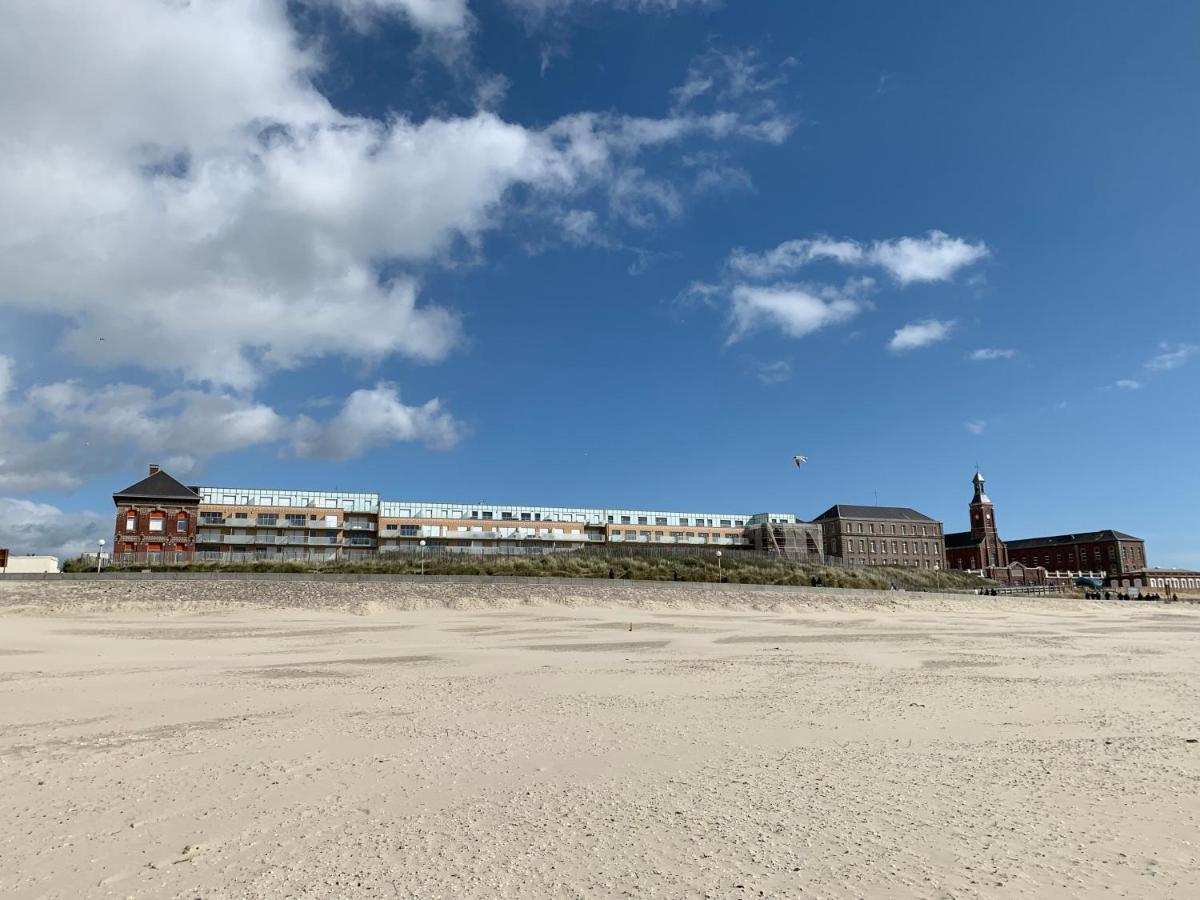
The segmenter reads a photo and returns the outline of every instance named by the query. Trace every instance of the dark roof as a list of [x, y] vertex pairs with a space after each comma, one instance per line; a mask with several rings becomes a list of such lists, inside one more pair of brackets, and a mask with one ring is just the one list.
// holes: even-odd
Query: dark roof
[[1098, 531], [1014, 540], [1009, 540], [1004, 543], [1011, 549], [1026, 549], [1039, 546], [1060, 546], [1103, 541], [1121, 540], [1132, 541], [1142, 541], [1142, 539], [1122, 532], [1109, 529]]
[[949, 533], [944, 535], [944, 540], [946, 549], [956, 549], [976, 546], [981, 542], [968, 531], [967, 532]]
[[199, 502], [199, 494], [181, 483], [164, 471], [161, 470], [113, 495], [114, 501], [126, 499], [178, 500]]
[[817, 517], [815, 521], [830, 519], [877, 519], [915, 521], [933, 523], [937, 521], [910, 508], [873, 506], [846, 505], [840, 504], [833, 506]]

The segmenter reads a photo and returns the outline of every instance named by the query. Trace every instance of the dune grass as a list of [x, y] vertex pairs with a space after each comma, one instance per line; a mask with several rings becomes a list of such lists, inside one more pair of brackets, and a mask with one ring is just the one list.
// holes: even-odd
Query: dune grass
[[[425, 558], [423, 570], [426, 575], [451, 575], [606, 578], [654, 581], [718, 582], [717, 560], [711, 555], [656, 556], [616, 551], [611, 553], [561, 554], [538, 556], [484, 556], [430, 555]], [[827, 587], [883, 589], [896, 588], [919, 590], [971, 590], [993, 584], [969, 573], [897, 567], [848, 568], [792, 562], [764, 556], [732, 555], [722, 559], [719, 577], [729, 583], [809, 586], [816, 582]], [[419, 556], [407, 555], [331, 562], [267, 561], [204, 563], [164, 566], [133, 565], [112, 567], [109, 571], [179, 571], [183, 572], [377, 574], [417, 575], [423, 568]], [[84, 567], [68, 564], [63, 571], [84, 571]]]

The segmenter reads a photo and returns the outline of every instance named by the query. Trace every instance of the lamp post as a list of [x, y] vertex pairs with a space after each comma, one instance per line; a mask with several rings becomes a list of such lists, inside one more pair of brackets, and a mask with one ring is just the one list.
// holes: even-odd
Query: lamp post
[[717, 549], [716, 554], [718, 566], [718, 582], [723, 584], [722, 565], [721, 561], [722, 555], [722, 551]]
[[106, 543], [104, 539], [99, 539], [98, 542], [99, 549], [97, 555], [97, 574], [99, 574], [101, 570], [101, 564], [103, 549]]
[[936, 562], [934, 566], [935, 570], [936, 586], [938, 592], [940, 593], [940, 564]]
[[423, 578], [424, 572], [424, 549], [426, 545], [426, 541], [423, 539], [419, 541], [420, 551], [420, 573]]

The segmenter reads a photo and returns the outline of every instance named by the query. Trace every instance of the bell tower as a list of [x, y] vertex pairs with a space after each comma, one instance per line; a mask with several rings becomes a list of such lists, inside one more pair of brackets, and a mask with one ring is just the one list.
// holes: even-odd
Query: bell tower
[[985, 480], [981, 473], [977, 471], [972, 480], [974, 494], [970, 504], [971, 535], [978, 543], [981, 566], [1006, 566], [1008, 562], [1006, 546], [999, 539], [995, 521], [994, 508], [992, 502], [985, 492]]

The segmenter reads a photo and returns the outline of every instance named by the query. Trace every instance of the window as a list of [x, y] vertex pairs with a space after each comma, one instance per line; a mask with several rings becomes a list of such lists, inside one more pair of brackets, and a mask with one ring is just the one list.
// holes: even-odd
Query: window
[[742, 520], [735, 520], [735, 527], [744, 527], [744, 521]]
[[650, 538], [650, 531], [640, 531], [638, 534], [639, 538], [649, 540]]
[[656, 517], [654, 525], [668, 525], [666, 517]]
[[720, 527], [724, 527], [726, 528], [731, 527], [731, 520], [720, 520]]
[[896, 534], [896, 526], [893, 524], [891, 527], [891, 534], [894, 535]]
[[862, 534], [863, 532], [863, 525], [860, 521], [860, 523], [857, 523], [857, 533]]
[[898, 552], [897, 545], [897, 541], [893, 540], [892, 543], [892, 550], [893, 554]]
[[637, 520], [637, 524], [642, 525], [648, 524], [647, 517], [639, 516]]
[[682, 540], [684, 536], [684, 532], [670, 532], [670, 536], [672, 540]]
[[864, 539], [859, 539], [859, 546], [858, 548], [860, 553], [865, 551], [865, 543]]
[[874, 523], [870, 523], [869, 527], [870, 529], [870, 533], [873, 534], [875, 533], [875, 525]]
[[657, 542], [663, 540], [664, 532], [660, 531], [654, 531], [654, 538]]
[[132, 532], [136, 530], [136, 522], [137, 516], [136, 512], [131, 511], [126, 515], [125, 528], [126, 532]]
[[621, 516], [620, 518], [621, 524], [630, 524], [631, 520], [630, 516]]
[[876, 553], [876, 542], [874, 541], [870, 541], [870, 551], [872, 554]]
[[522, 521], [531, 521], [531, 513], [521, 513], [520, 517]]
[[400, 526], [400, 532], [401, 536], [417, 536], [419, 532], [419, 526], [412, 524], [405, 524]]
[[514, 515], [510, 512], [501, 512], [501, 520], [512, 520]]
[[243, 520], [248, 519], [248, 514], [244, 512], [237, 512], [234, 517], [236, 519]]
[[181, 534], [186, 533], [188, 525], [188, 520], [186, 512], [180, 512], [176, 518], [176, 531]]
[[165, 513], [155, 511], [150, 514], [149, 523], [149, 531], [154, 532], [160, 532], [164, 531]]

